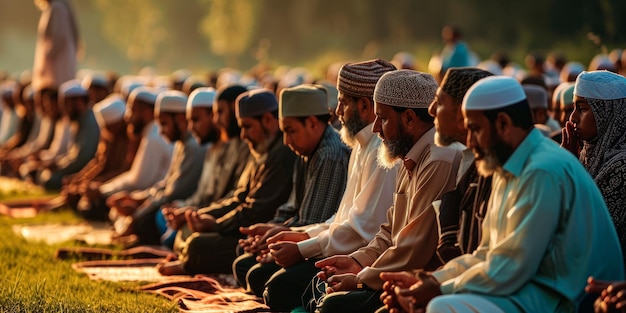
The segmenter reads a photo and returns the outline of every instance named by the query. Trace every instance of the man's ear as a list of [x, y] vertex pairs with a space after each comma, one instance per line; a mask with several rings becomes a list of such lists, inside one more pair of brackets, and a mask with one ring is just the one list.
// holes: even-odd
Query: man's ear
[[185, 128], [187, 130], [188, 122], [186, 118], [186, 114], [183, 113], [183, 114], [178, 113], [174, 115], [174, 120], [177, 126], [175, 127], [180, 127], [177, 125], [186, 125]]
[[359, 97], [357, 102], [358, 112], [362, 114], [367, 111], [370, 105], [371, 105], [369, 100], [365, 97]]
[[313, 129], [317, 128], [317, 119], [316, 117], [311, 115], [312, 116], [308, 116], [304, 121], [304, 126], [307, 128]]
[[367, 120], [372, 120], [375, 118], [374, 111], [374, 107], [373, 109], [374, 104], [371, 99], [370, 99], [366, 97], [360, 97], [358, 103], [358, 111], [360, 116], [362, 120], [369, 121]]
[[417, 124], [419, 120], [414, 110], [410, 109], [405, 109], [400, 115], [401, 120], [403, 121], [406, 126], [408, 130], [411, 130], [418, 126]]
[[261, 125], [266, 128], [268, 128], [273, 120], [274, 118], [270, 112], [266, 112], [262, 115], [261, 120]]
[[514, 125], [512, 120], [509, 115], [503, 112], [499, 112], [496, 117], [495, 122], [496, 133], [502, 137], [507, 134], [511, 130]]

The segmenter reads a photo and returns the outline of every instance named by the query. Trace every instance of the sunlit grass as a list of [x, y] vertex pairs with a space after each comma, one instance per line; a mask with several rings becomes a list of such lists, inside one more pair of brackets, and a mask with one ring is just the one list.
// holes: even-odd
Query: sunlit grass
[[70, 265], [77, 260], [54, 260], [54, 254], [57, 248], [62, 247], [75, 246], [75, 243], [67, 243], [49, 246], [43, 243], [29, 243], [12, 232], [12, 225], [50, 223], [81, 223], [80, 219], [69, 211], [44, 214], [31, 219], [12, 219], [5, 216], [0, 216], [0, 289], [0, 312], [176, 312], [176, 305], [168, 300], [150, 294], [131, 291], [141, 283], [120, 283], [91, 281], [85, 274], [74, 271]]

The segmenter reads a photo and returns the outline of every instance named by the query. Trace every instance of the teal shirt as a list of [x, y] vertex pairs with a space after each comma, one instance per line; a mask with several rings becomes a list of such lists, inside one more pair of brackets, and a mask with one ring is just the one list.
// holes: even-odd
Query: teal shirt
[[472, 254], [466, 254], [452, 260], [433, 275], [441, 282], [443, 294], [460, 293], [474, 293], [491, 295], [490, 299], [502, 297], [514, 302], [526, 312], [571, 312], [583, 298], [587, 277], [593, 276], [599, 279], [614, 280], [624, 280], [624, 266], [618, 239], [602, 195], [591, 177], [573, 155], [533, 129], [513, 153], [501, 170], [494, 173], [492, 189], [487, 215], [483, 223], [483, 236], [479, 248]]

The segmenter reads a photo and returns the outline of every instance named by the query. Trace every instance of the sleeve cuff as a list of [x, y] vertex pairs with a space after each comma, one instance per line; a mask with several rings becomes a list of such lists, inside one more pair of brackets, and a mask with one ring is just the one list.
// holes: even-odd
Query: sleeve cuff
[[375, 260], [370, 257], [370, 256], [363, 252], [357, 251], [356, 251], [348, 255], [352, 258], [364, 268], [372, 264]]
[[305, 229], [305, 232], [312, 238], [317, 236], [322, 232], [328, 229], [329, 228], [329, 224], [323, 223], [319, 224], [313, 225], [312, 226]]
[[432, 273], [432, 274], [440, 283], [440, 289], [443, 295], [444, 294], [450, 294], [454, 293], [454, 279], [451, 279], [445, 280], [445, 273], [437, 271]]
[[297, 245], [299, 251], [304, 258], [308, 258], [320, 256], [322, 255], [321, 249], [320, 249], [318, 244], [317, 237], [314, 237], [298, 242]]

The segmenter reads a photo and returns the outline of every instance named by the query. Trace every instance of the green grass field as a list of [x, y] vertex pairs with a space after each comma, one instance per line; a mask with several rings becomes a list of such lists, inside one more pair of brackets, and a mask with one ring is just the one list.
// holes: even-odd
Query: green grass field
[[78, 260], [54, 260], [54, 254], [57, 248], [76, 246], [76, 243], [70, 242], [50, 246], [43, 243], [28, 243], [13, 232], [12, 225], [51, 223], [78, 223], [82, 220], [71, 212], [63, 211], [43, 214], [31, 219], [14, 219], [0, 215], [0, 266], [0, 312], [166, 312], [177, 312], [176, 304], [166, 299], [147, 293], [131, 291], [141, 283], [120, 283], [91, 281], [86, 275], [73, 270], [71, 264]]

